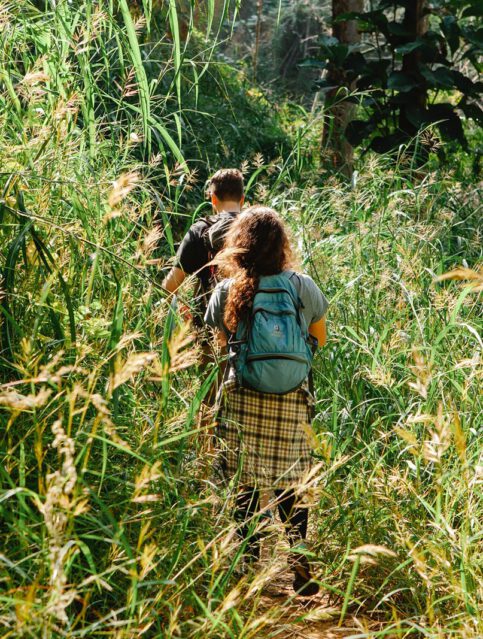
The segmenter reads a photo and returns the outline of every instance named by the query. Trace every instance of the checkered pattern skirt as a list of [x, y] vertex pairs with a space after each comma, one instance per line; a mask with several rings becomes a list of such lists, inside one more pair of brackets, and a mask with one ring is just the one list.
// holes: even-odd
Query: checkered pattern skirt
[[299, 483], [311, 466], [311, 450], [305, 426], [310, 423], [310, 396], [305, 387], [284, 395], [266, 394], [241, 387], [234, 381], [226, 381], [222, 387], [219, 401], [217, 421], [217, 436], [221, 469], [226, 479], [233, 478], [243, 485], [264, 488], [289, 488]]

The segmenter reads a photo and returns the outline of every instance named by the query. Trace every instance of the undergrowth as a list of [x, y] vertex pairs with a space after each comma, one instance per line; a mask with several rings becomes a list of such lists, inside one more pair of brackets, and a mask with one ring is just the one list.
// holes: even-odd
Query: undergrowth
[[[174, 3], [163, 4], [151, 27], [160, 35], [163, 18], [170, 23], [170, 34], [153, 46], [145, 23], [129, 13], [127, 3], [80, 2], [47, 8], [27, 1], [1, 5], [3, 55], [0, 66], [0, 201], [2, 261], [0, 418], [1, 428], [0, 504], [2, 525], [0, 622], [3, 637], [277, 637], [277, 620], [285, 618], [283, 605], [260, 611], [260, 596], [277, 569], [271, 562], [256, 576], [236, 576], [239, 548], [230, 515], [231, 490], [213, 480], [211, 454], [196, 416], [217, 370], [199, 371], [192, 331], [174, 314], [159, 284], [182, 232], [205, 207], [202, 181], [225, 159], [243, 166], [250, 200], [272, 204], [288, 222], [303, 265], [330, 299], [328, 344], [315, 361], [317, 412], [312, 437], [319, 478], [307, 492], [313, 506], [311, 537], [318, 578], [331, 599], [330, 612], [337, 626], [359, 618], [359, 636], [478, 637], [481, 633], [482, 560], [481, 355], [479, 292], [481, 288], [481, 197], [470, 175], [437, 169], [413, 170], [410, 157], [360, 159], [352, 184], [328, 172], [316, 158], [319, 121], [288, 104], [277, 110], [228, 68], [219, 66], [200, 34], [186, 47], [177, 31]], [[207, 85], [230, 89], [206, 100]], [[179, 297], [189, 299], [189, 281]], [[255, 139], [263, 128], [265, 147]]]

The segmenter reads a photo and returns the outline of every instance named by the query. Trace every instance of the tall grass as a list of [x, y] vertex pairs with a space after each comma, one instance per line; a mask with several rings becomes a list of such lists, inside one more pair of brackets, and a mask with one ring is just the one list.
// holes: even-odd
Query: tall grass
[[[412, 179], [409, 170], [393, 171], [383, 160], [366, 164], [353, 190], [333, 182], [310, 195], [294, 193], [296, 202], [302, 201], [302, 229], [318, 227], [317, 238], [300, 233], [307, 265], [332, 296], [330, 323], [332, 339], [318, 366], [319, 413], [318, 417], [319, 457], [328, 464], [338, 461], [341, 466], [321, 484], [316, 538], [325, 577], [344, 591], [351, 584], [361, 610], [391, 608], [395, 617], [392, 631], [447, 636], [478, 636], [481, 630], [478, 612], [481, 607], [481, 392], [481, 310], [478, 293], [481, 288], [480, 208], [478, 188], [455, 183], [450, 175], [429, 172], [423, 181]], [[453, 274], [458, 280], [467, 278], [466, 285], [438, 282], [438, 275], [467, 260], [475, 270]]]
[[[314, 160], [317, 121], [301, 129], [290, 111], [285, 130], [294, 148], [279, 161], [248, 153], [236, 157], [246, 172], [250, 200], [273, 204], [290, 224], [304, 264], [331, 299], [329, 344], [316, 360], [317, 415], [312, 438], [320, 482], [308, 492], [315, 509], [311, 532], [317, 575], [331, 602], [305, 611], [283, 598], [266, 603], [266, 586], [278, 578], [283, 544], [257, 575], [236, 576], [240, 552], [230, 515], [231, 491], [213, 482], [211, 453], [196, 417], [217, 369], [200, 374], [191, 333], [166, 302], [158, 283], [179, 235], [202, 200], [202, 186], [189, 155], [200, 142], [190, 140], [190, 126], [206, 117], [207, 128], [215, 117], [180, 109], [202, 85], [197, 82], [212, 61], [212, 48], [193, 59], [175, 31], [175, 3], [164, 3], [148, 25], [124, 3], [1, 4], [3, 52], [0, 62], [0, 200], [2, 260], [0, 420], [2, 461], [0, 504], [2, 523], [0, 622], [4, 637], [274, 637], [307, 628], [327, 616], [349, 636], [478, 637], [481, 633], [481, 425], [479, 307], [481, 233], [479, 195], [470, 177], [429, 170], [423, 180], [411, 170], [410, 158], [365, 160], [352, 186], [323, 172]], [[438, 276], [462, 266], [454, 276], [470, 279], [437, 281]], [[229, 152], [220, 145], [212, 151], [216, 162]], [[214, 20], [214, 3], [208, 3], [207, 26]], [[180, 295], [189, 299], [189, 285]]]

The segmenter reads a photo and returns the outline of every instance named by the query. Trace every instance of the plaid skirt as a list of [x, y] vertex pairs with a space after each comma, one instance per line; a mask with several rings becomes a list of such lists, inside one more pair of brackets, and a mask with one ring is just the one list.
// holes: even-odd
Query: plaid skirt
[[234, 381], [226, 381], [222, 387], [219, 400], [216, 431], [221, 471], [226, 479], [234, 479], [243, 485], [264, 488], [289, 488], [299, 483], [310, 468], [312, 460], [309, 440], [306, 427], [310, 422], [310, 396], [305, 387], [284, 395], [266, 394], [241, 387]]

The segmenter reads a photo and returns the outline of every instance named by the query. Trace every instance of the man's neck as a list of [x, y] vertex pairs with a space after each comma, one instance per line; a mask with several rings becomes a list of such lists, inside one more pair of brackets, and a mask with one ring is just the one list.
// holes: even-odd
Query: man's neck
[[230, 212], [238, 213], [241, 211], [241, 207], [240, 202], [232, 201], [220, 201], [215, 209], [215, 206], [214, 208], [215, 213]]

